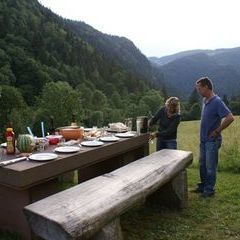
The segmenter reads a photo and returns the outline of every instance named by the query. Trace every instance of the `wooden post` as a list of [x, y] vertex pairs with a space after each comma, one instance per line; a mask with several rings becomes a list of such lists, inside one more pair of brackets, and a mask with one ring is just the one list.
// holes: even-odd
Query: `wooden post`
[[183, 170], [174, 178], [169, 182], [164, 185], [159, 189], [148, 197], [146, 204], [149, 205], [155, 205], [161, 207], [166, 207], [172, 209], [179, 209], [186, 208], [187, 206], [188, 201], [187, 182], [187, 171]]
[[119, 218], [116, 218], [104, 227], [93, 237], [89, 240], [123, 240], [122, 232], [121, 229], [120, 222]]

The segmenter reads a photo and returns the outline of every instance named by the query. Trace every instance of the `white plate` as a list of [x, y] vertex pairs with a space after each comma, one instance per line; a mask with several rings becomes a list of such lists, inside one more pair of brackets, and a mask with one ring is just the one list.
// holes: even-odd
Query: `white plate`
[[133, 137], [136, 135], [133, 133], [127, 132], [125, 133], [118, 133], [114, 135], [121, 138], [128, 138]]
[[91, 147], [102, 146], [104, 143], [103, 142], [94, 140], [95, 141], [85, 141], [81, 142], [81, 145], [84, 146]]
[[36, 153], [38, 154], [33, 154], [29, 156], [30, 161], [31, 160], [38, 161], [48, 161], [56, 159], [58, 156], [57, 154], [51, 153]]
[[72, 153], [80, 151], [80, 148], [75, 146], [64, 146], [60, 147], [55, 148], [54, 152], [55, 150], [55, 152], [64, 153]]
[[84, 131], [87, 132], [92, 131], [94, 129], [92, 128], [84, 128]]
[[6, 143], [2, 143], [0, 146], [0, 147], [5, 148], [7, 147], [7, 143], [5, 142]]
[[115, 136], [103, 136], [105, 137], [101, 137], [100, 140], [100, 141], [107, 142], [115, 142], [119, 140], [119, 138]]

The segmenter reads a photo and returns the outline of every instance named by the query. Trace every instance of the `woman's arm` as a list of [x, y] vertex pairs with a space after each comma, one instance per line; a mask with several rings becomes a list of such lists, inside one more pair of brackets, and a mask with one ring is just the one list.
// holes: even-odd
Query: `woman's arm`
[[180, 116], [179, 114], [171, 123], [168, 127], [167, 129], [157, 132], [156, 135], [157, 137], [166, 136], [171, 134], [177, 131], [178, 126], [180, 122], [181, 117]]
[[149, 124], [149, 127], [155, 124], [156, 124], [160, 117], [161, 116], [162, 108], [150, 119], [148, 126]]

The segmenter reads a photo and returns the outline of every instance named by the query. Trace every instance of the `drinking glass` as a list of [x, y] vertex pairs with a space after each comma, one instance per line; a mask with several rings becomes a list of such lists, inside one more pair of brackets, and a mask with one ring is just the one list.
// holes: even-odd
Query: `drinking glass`
[[132, 131], [132, 118], [128, 118], [126, 119], [125, 120], [125, 124], [127, 128], [128, 131]]

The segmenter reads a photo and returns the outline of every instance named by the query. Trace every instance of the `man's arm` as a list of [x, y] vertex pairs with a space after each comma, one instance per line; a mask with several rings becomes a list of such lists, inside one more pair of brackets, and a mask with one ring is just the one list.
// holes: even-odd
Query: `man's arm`
[[222, 121], [220, 126], [213, 131], [209, 136], [210, 137], [217, 137], [221, 132], [223, 130], [229, 126], [234, 120], [234, 118], [232, 114], [233, 113], [229, 113]]

